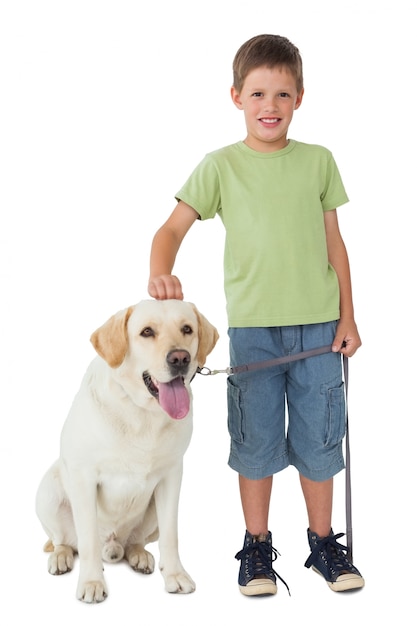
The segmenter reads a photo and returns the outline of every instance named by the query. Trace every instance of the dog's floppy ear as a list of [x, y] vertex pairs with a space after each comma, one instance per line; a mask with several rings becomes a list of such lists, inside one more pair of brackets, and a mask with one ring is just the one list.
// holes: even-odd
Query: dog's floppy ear
[[128, 346], [127, 323], [134, 307], [130, 307], [118, 312], [92, 334], [90, 340], [98, 354], [113, 368], [118, 367], [123, 361], [127, 351]]
[[219, 335], [217, 330], [198, 310], [194, 304], [192, 304], [193, 309], [197, 317], [198, 323], [198, 334], [199, 342], [197, 354], [197, 359], [199, 367], [203, 367], [207, 356], [213, 349], [219, 338]]

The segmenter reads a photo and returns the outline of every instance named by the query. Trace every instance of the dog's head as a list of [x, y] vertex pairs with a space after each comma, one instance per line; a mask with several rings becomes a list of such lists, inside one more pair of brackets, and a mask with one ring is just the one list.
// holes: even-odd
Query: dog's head
[[204, 365], [207, 356], [213, 349], [218, 339], [217, 330], [197, 309], [193, 304], [177, 300], [146, 300], [117, 313], [91, 335], [91, 341], [98, 354], [106, 361], [111, 368], [118, 369], [121, 378], [130, 389], [134, 387], [136, 399], [145, 393], [148, 399], [158, 403], [172, 418], [181, 419], [188, 414], [190, 406], [190, 397], [189, 384], [197, 369]]

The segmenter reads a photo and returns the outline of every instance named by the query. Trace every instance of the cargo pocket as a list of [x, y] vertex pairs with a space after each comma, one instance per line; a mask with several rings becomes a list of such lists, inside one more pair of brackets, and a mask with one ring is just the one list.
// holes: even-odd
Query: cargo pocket
[[338, 443], [344, 438], [346, 426], [344, 385], [343, 381], [340, 386], [327, 389], [328, 415], [327, 431], [325, 434], [325, 445], [330, 446]]
[[227, 380], [227, 392], [228, 414], [228, 430], [231, 438], [238, 443], [243, 443], [244, 438], [243, 433], [243, 425], [244, 419], [242, 405], [242, 393], [240, 387], [234, 384], [230, 376]]

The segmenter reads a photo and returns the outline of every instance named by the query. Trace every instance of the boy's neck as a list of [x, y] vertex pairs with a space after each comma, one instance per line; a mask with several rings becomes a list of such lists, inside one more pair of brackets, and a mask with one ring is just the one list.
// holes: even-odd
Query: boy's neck
[[286, 138], [279, 142], [275, 143], [259, 142], [253, 141], [250, 137], [243, 140], [244, 144], [251, 149], [257, 152], [264, 153], [270, 153], [279, 151], [284, 149], [290, 144], [290, 140]]

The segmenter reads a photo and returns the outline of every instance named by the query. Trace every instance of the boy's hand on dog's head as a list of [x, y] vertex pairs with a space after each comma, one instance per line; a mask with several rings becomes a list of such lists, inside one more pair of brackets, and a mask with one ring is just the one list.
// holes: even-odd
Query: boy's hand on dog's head
[[149, 280], [148, 287], [148, 292], [150, 296], [158, 300], [174, 299], [183, 300], [184, 298], [181, 283], [177, 277], [170, 274], [153, 277]]

